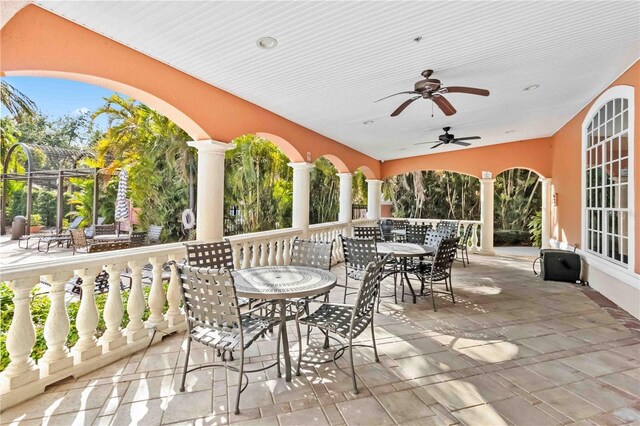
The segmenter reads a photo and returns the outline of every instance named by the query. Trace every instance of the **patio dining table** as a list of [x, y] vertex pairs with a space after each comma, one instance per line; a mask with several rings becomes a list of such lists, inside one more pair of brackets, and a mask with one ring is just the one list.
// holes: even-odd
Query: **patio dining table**
[[287, 299], [293, 299], [316, 296], [330, 291], [337, 283], [337, 278], [335, 274], [329, 271], [315, 268], [298, 266], [264, 266], [232, 271], [235, 284], [237, 296], [263, 300], [272, 300], [278, 302], [280, 309], [280, 331], [282, 336], [285, 367], [285, 378], [287, 382], [291, 382], [291, 363], [286, 326], [287, 316]]
[[409, 258], [431, 256], [435, 254], [437, 248], [429, 246], [411, 243], [391, 242], [382, 242], [377, 244], [377, 251], [379, 255], [383, 256], [389, 253], [393, 253], [395, 257], [399, 260], [402, 266], [401, 275], [401, 280], [406, 279], [409, 288], [411, 292], [414, 305], [416, 302], [416, 294], [410, 283], [408, 274], [407, 261]]

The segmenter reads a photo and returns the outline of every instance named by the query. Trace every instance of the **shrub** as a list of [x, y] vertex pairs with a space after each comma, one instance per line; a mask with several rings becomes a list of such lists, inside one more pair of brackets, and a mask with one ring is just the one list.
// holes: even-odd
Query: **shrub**
[[[35, 360], [41, 359], [46, 350], [46, 343], [44, 337], [44, 327], [51, 303], [48, 294], [37, 294], [34, 287], [30, 304], [32, 317], [36, 334], [36, 341], [31, 356]], [[4, 370], [10, 361], [6, 347], [6, 337], [13, 318], [14, 305], [12, 301], [13, 293], [5, 282], [0, 284], [0, 371]], [[81, 302], [77, 300], [69, 303], [67, 307], [70, 323], [70, 329], [66, 345], [69, 349], [74, 346], [79, 337], [78, 332], [75, 326], [79, 308]], [[126, 310], [126, 306], [130, 291], [122, 291], [122, 295], [125, 311], [121, 324], [124, 328], [130, 320]], [[102, 314], [107, 298], [107, 294], [96, 295], [96, 303], [99, 313]], [[101, 337], [107, 327], [101, 314], [95, 336]], [[143, 292], [147, 301], [150, 290], [150, 286], [144, 286]], [[146, 307], [143, 316], [143, 320], [147, 319], [151, 313]], [[165, 294], [168, 286], [164, 284]], [[169, 307], [165, 301], [165, 310]]]
[[495, 230], [494, 233], [494, 246], [528, 246], [531, 244], [528, 231], [514, 230]]
[[528, 224], [529, 232], [531, 236], [532, 245], [535, 247], [541, 247], [542, 237], [542, 215], [541, 217], [542, 212], [538, 211], [532, 218]]

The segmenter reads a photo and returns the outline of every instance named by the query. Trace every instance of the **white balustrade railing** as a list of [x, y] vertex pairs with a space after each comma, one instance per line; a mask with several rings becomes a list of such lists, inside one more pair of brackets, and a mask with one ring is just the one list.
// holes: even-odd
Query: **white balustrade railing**
[[[181, 304], [179, 277], [163, 268], [168, 260], [184, 260], [186, 252], [182, 242], [62, 258], [35, 263], [3, 266], [0, 270], [0, 281], [8, 283], [13, 292], [14, 315], [6, 337], [6, 348], [11, 362], [0, 375], [0, 395], [4, 409], [42, 393], [47, 386], [69, 376], [77, 377], [95, 370], [159, 341], [162, 335], [184, 330], [186, 326]], [[232, 245], [235, 269], [269, 265], [285, 265], [289, 263], [291, 242], [302, 235], [301, 229], [285, 229], [232, 236], [228, 238]], [[46, 343], [46, 351], [36, 363], [30, 356], [37, 340], [30, 306], [32, 289], [49, 286], [50, 309], [45, 323], [43, 336]], [[376, 220], [360, 219], [351, 223], [335, 222], [309, 226], [309, 238], [326, 241], [334, 241], [333, 258], [335, 263], [343, 261], [344, 257], [338, 235], [350, 235], [351, 226], [369, 226], [378, 224]], [[69, 281], [78, 277], [82, 278], [82, 294], [93, 297], [81, 297], [75, 324], [79, 338], [70, 350], [66, 345], [71, 325], [65, 302], [66, 286]], [[103, 310], [99, 311], [94, 294], [96, 276], [103, 270], [109, 274], [109, 288]], [[478, 221], [459, 221], [463, 232], [469, 226], [473, 227], [472, 250], [478, 250]], [[125, 307], [120, 289], [121, 278], [128, 280], [131, 285]], [[98, 340], [97, 326], [102, 316], [106, 328]], [[439, 221], [431, 219], [408, 219], [412, 222], [426, 222], [435, 225]], [[147, 299], [143, 290], [143, 282], [148, 282], [150, 287]], [[125, 311], [129, 318], [128, 323], [122, 324]], [[148, 308], [149, 318], [144, 322], [143, 317]], [[163, 286], [168, 278], [168, 287]]]
[[332, 258], [332, 264], [335, 264], [344, 261], [344, 255], [341, 242], [339, 239], [339, 235], [350, 236], [350, 227], [348, 222], [331, 222], [329, 223], [315, 224], [309, 226], [309, 238], [313, 240], [326, 241], [326, 242], [333, 241]]

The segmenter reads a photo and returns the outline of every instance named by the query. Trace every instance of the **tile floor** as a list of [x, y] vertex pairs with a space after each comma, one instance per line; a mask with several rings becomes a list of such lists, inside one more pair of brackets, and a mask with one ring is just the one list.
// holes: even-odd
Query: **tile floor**
[[[208, 425], [231, 423], [241, 425], [374, 425], [397, 424], [435, 425], [446, 424], [499, 425], [595, 424], [599, 425], [640, 424], [640, 328], [636, 321], [594, 291], [566, 283], [544, 282], [532, 275], [529, 259], [473, 256], [469, 268], [456, 263], [453, 274], [457, 304], [444, 297], [438, 298], [438, 312], [433, 311], [429, 299], [395, 304], [387, 297], [375, 319], [380, 361], [375, 363], [371, 349], [357, 348], [355, 358], [360, 394], [352, 394], [348, 365], [343, 358], [334, 363], [304, 366], [302, 374], [289, 383], [275, 375], [275, 368], [250, 376], [251, 381], [242, 396], [240, 416], [230, 412], [238, 377], [221, 369], [204, 369], [187, 375], [187, 392], [178, 392], [178, 382], [184, 359], [181, 335], [166, 337], [162, 343], [82, 377], [54, 385], [46, 393], [1, 414], [1, 423], [38, 424], [148, 425], [165, 424]], [[273, 335], [256, 343], [248, 351], [250, 366], [262, 366], [275, 358]], [[212, 351], [196, 345], [191, 356], [192, 365], [212, 362]], [[392, 282], [384, 282], [383, 295], [392, 292]], [[340, 278], [344, 275], [341, 264], [334, 269]], [[289, 327], [290, 341], [295, 342], [294, 327]], [[326, 358], [328, 354], [319, 352], [316, 359]], [[336, 300], [342, 298], [337, 290], [332, 295]], [[362, 343], [367, 343], [368, 333], [363, 333]], [[321, 341], [313, 334], [312, 345]], [[298, 350], [292, 342], [292, 353]]]

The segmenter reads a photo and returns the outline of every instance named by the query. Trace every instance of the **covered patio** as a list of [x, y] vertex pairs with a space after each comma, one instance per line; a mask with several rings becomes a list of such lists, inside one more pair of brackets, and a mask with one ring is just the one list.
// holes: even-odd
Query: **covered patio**
[[[225, 154], [235, 137], [252, 133], [274, 143], [288, 157], [293, 174], [291, 228], [228, 236], [233, 270], [289, 265], [295, 239], [331, 242], [331, 271], [344, 284], [346, 255], [339, 236], [353, 236], [356, 227], [376, 227], [390, 214], [382, 196], [382, 180], [404, 173], [425, 170], [458, 172], [479, 179], [480, 220], [463, 220], [456, 223], [455, 237], [468, 231], [469, 266], [456, 261], [450, 271], [457, 301], [439, 294], [437, 312], [424, 294], [396, 302], [386, 296], [374, 317], [380, 361], [376, 363], [369, 348], [356, 348], [354, 364], [360, 393], [353, 393], [347, 357], [336, 362], [304, 364], [302, 374], [289, 382], [269, 370], [252, 376], [236, 415], [232, 407], [238, 376], [222, 369], [204, 369], [188, 374], [186, 392], [177, 390], [183, 366], [186, 324], [180, 277], [166, 263], [186, 259], [184, 244], [174, 243], [78, 256], [32, 257], [20, 253], [2, 258], [0, 277], [12, 290], [13, 319], [5, 337], [8, 365], [0, 374], [1, 423], [24, 424], [350, 424], [630, 424], [640, 422], [640, 201], [633, 183], [640, 179], [640, 124], [639, 7], [637, 2], [593, 2], [587, 7], [574, 2], [472, 3], [438, 7], [417, 2], [304, 3], [178, 3], [2, 2], [0, 76], [42, 76], [79, 80], [126, 94], [161, 112], [187, 132], [198, 158], [196, 222], [197, 242], [223, 241]], [[508, 254], [494, 248], [494, 184], [497, 174], [516, 168], [531, 170], [541, 179], [541, 247], [573, 250], [581, 256], [584, 286], [543, 280], [532, 275], [530, 253]], [[489, 88], [491, 97], [466, 96], [441, 90], [458, 108], [456, 115], [426, 95], [399, 117], [388, 116], [398, 105], [374, 100], [411, 87], [427, 65], [452, 89], [467, 84]], [[310, 174], [316, 159], [327, 158], [339, 172], [339, 209], [337, 222], [310, 224]], [[94, 295], [96, 274], [108, 272], [108, 293], [99, 305], [96, 297], [83, 297], [71, 324], [64, 288], [71, 277], [81, 277], [83, 294]], [[266, 334], [247, 350], [248, 364], [256, 369], [276, 360], [276, 332]], [[427, 14], [435, 21], [465, 21], [476, 33], [413, 34]], [[367, 177], [367, 219], [352, 218], [353, 175], [358, 169]], [[32, 292], [46, 283], [51, 304], [38, 342], [34, 325]], [[435, 138], [450, 125], [458, 136], [483, 134], [470, 148], [448, 142], [434, 150], [419, 144]], [[213, 350], [194, 347], [191, 365], [212, 363]], [[298, 354], [296, 327], [287, 328], [293, 358]], [[379, 290], [385, 296], [399, 290], [388, 277]], [[441, 218], [413, 218], [406, 223], [439, 225]], [[126, 301], [119, 285], [124, 274], [131, 278]], [[321, 345], [323, 336], [314, 329], [310, 344]], [[320, 352], [318, 360], [330, 360], [333, 347]], [[331, 301], [342, 302], [341, 289], [330, 292]], [[368, 332], [357, 343], [370, 344]], [[595, 67], [593, 58], [607, 58]]]
[[[45, 393], [2, 413], [2, 423], [39, 424], [47, 419], [54, 424], [195, 424], [335, 424], [473, 424], [477, 425], [594, 423], [599, 424], [630, 424], [640, 420], [640, 322], [607, 301], [594, 290], [566, 283], [544, 282], [531, 275], [529, 258], [472, 256], [469, 268], [455, 267], [456, 305], [443, 296], [435, 313], [427, 302], [394, 304], [385, 299], [375, 319], [380, 363], [374, 362], [371, 349], [358, 349], [355, 361], [360, 393], [353, 395], [347, 362], [303, 366], [302, 374], [290, 383], [276, 377], [273, 369], [254, 376], [243, 396], [240, 416], [232, 413], [235, 375], [220, 368], [202, 370], [187, 376], [187, 393], [177, 391], [184, 354], [184, 341], [181, 331], [166, 337], [163, 341], [88, 374], [54, 384]], [[248, 365], [258, 368], [275, 360], [275, 333], [252, 347]], [[193, 365], [213, 362], [211, 349], [199, 348], [192, 353]], [[383, 282], [383, 295], [393, 290], [392, 281]], [[321, 345], [321, 335], [315, 333], [310, 344]], [[343, 267], [339, 265], [332, 269], [343, 279]]]

